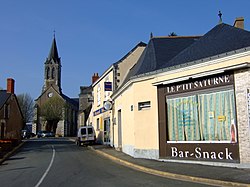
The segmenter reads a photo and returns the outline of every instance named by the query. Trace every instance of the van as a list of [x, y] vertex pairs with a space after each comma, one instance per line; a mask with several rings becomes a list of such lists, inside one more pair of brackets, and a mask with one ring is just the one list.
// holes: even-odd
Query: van
[[76, 144], [79, 146], [88, 144], [92, 144], [96, 142], [96, 137], [95, 133], [94, 128], [93, 126], [82, 126], [84, 127], [80, 127], [78, 130], [76, 141]]

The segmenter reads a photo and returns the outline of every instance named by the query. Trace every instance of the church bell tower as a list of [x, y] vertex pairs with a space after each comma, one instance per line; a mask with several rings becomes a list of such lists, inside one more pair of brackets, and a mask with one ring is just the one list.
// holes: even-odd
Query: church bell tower
[[61, 60], [58, 54], [58, 52], [56, 43], [55, 34], [54, 36], [51, 48], [48, 56], [44, 64], [44, 83], [42, 91], [43, 92], [49, 88], [49, 87], [53, 86], [53, 88], [57, 90], [60, 94], [62, 92], [61, 85]]

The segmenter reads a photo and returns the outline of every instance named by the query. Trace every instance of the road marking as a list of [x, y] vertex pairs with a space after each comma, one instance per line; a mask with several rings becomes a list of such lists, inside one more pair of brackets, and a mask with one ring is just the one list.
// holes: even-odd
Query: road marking
[[53, 144], [52, 146], [53, 154], [49, 165], [47, 169], [39, 181], [36, 185], [35, 187], [39, 187], [40, 185], [41, 184], [48, 173], [54, 161], [55, 155], [55, 150]]

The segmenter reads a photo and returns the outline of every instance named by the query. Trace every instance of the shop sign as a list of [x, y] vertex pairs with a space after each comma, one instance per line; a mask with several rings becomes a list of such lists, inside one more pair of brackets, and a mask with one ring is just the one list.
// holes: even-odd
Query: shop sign
[[171, 144], [167, 146], [167, 156], [171, 158], [178, 159], [184, 159], [201, 160], [214, 161], [218, 161], [237, 162], [239, 161], [239, 158], [237, 148], [238, 146], [235, 144], [224, 144], [222, 145], [218, 143], [219, 144], [179, 144], [175, 143], [177, 144]]
[[95, 116], [100, 114], [107, 111], [106, 110], [104, 107], [101, 108], [93, 112], [94, 117]]
[[196, 90], [208, 88], [221, 86], [225, 85], [229, 85], [233, 83], [233, 76], [231, 75], [219, 75], [215, 77], [211, 77], [204, 79], [191, 79], [191, 81], [187, 81], [181, 84], [176, 84], [164, 87], [164, 91], [167, 95], [168, 94], [180, 93], [183, 92]]
[[112, 91], [112, 82], [104, 82], [104, 91]]

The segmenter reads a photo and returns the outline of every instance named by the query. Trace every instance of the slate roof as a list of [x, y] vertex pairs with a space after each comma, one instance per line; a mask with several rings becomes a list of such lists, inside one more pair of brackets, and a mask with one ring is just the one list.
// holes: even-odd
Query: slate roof
[[68, 102], [69, 103], [78, 108], [79, 108], [79, 99], [77, 98], [70, 98], [67, 96], [63, 94], [61, 94], [62, 98]]
[[0, 109], [1, 109], [11, 95], [9, 92], [8, 94], [6, 90], [0, 90]]
[[138, 61], [130, 70], [124, 82], [124, 85], [131, 77], [135, 76], [154, 71], [160, 68], [179, 53], [192, 44], [201, 36], [194, 36], [184, 37], [176, 36], [172, 36], [170, 37], [155, 37], [150, 40], [146, 48], [142, 54]]
[[193, 44], [184, 50], [172, 59], [167, 63], [163, 64], [160, 68], [164, 68], [182, 64], [202, 59], [219, 55], [225, 53], [230, 52], [250, 46], [250, 32], [242, 29], [240, 29], [223, 23], [216, 26], [208, 32], [206, 34]]
[[52, 43], [52, 44], [48, 57], [49, 60], [52, 59], [56, 62], [58, 61], [59, 58], [60, 60], [58, 53], [56, 42], [56, 40], [54, 36]]

